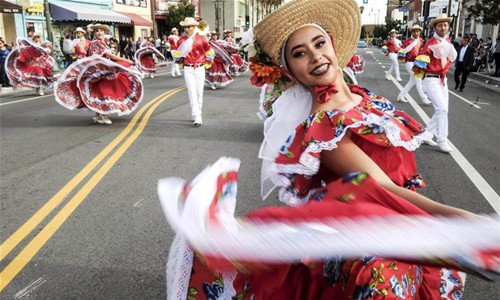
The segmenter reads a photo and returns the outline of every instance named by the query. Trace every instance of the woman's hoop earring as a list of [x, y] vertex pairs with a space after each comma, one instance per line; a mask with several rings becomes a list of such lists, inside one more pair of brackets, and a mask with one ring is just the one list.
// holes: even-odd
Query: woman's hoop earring
[[337, 69], [339, 72], [339, 73], [343, 75], [343, 69], [339, 66], [337, 64]]

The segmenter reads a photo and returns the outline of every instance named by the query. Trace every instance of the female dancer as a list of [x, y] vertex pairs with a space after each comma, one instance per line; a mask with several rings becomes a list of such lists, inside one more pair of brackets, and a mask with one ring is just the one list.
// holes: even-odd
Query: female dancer
[[55, 80], [51, 68], [54, 65], [55, 61], [50, 55], [52, 45], [45, 42], [42, 44], [40, 35], [36, 33], [33, 36], [33, 42], [22, 38], [17, 39], [15, 48], [11, 51], [7, 57], [5, 65], [6, 73], [11, 83], [14, 87], [23, 86], [35, 89], [38, 95], [44, 95], [43, 88], [50, 88]]
[[240, 48], [236, 42], [232, 37], [232, 30], [225, 30], [224, 33], [225, 36], [221, 44], [225, 49], [231, 55], [232, 59], [232, 63], [230, 66], [231, 77], [232, 76], [238, 77], [241, 73], [247, 72], [249, 65], [239, 54]]
[[135, 61], [140, 71], [146, 74], [149, 74], [151, 78], [154, 78], [156, 71], [156, 64], [153, 55], [155, 55], [158, 59], [165, 60], [165, 58], [156, 48], [154, 44], [154, 38], [150, 36], [140, 49], [136, 51], [135, 56]]
[[[255, 44], [260, 46], [252, 63], [260, 65], [255, 75], [258, 81], [273, 81], [268, 76], [275, 71], [293, 80], [295, 84], [278, 98], [272, 117], [266, 120], [264, 141], [261, 149], [264, 197], [275, 186], [280, 187], [280, 199], [295, 207], [269, 207], [255, 211], [240, 219], [233, 218], [237, 162], [225, 158], [203, 172], [189, 185], [176, 178], [160, 182], [159, 193], [166, 216], [179, 235], [173, 243], [167, 267], [167, 293], [171, 299], [195, 299], [199, 297], [211, 299], [254, 299], [460, 299], [463, 293], [465, 274], [456, 270], [433, 266], [421, 261], [417, 263], [412, 258], [435, 256], [447, 259], [432, 261], [437, 265], [486, 269], [497, 268], [493, 262], [499, 257], [500, 244], [495, 223], [488, 227], [488, 232], [478, 231], [474, 238], [464, 240], [470, 251], [446, 244], [428, 248], [424, 242], [433, 243], [452, 237], [433, 233], [438, 227], [420, 227], [422, 220], [435, 220], [431, 215], [470, 217], [470, 213], [435, 202], [414, 192], [423, 182], [416, 172], [414, 151], [428, 135], [416, 121], [383, 98], [373, 95], [363, 88], [345, 83], [341, 70], [353, 55], [359, 35], [360, 25], [359, 8], [354, 0], [296, 0], [287, 3], [267, 16], [254, 28]], [[378, 228], [377, 223], [351, 228], [349, 221], [368, 216], [391, 218], [394, 222]], [[417, 225], [409, 225], [402, 236], [393, 235], [407, 219], [420, 220]], [[483, 248], [479, 244], [496, 236], [491, 244]], [[448, 233], [462, 238], [456, 229], [452, 227]], [[494, 255], [474, 252], [494, 249]], [[416, 253], [424, 248], [429, 250], [429, 256]], [[460, 253], [469, 255], [468, 259], [452, 256]], [[348, 239], [343, 239], [344, 230], [351, 233]], [[403, 244], [412, 244], [413, 255], [406, 255], [412, 250]], [[322, 245], [336, 248], [328, 252]], [[368, 253], [385, 256], [362, 256]]]
[[129, 114], [136, 109], [143, 96], [143, 87], [139, 72], [133, 65], [132, 61], [120, 57], [116, 54], [112, 54], [104, 34], [109, 33], [109, 26], [100, 24], [95, 24], [88, 27], [94, 32], [94, 38], [88, 50], [90, 56], [78, 60], [68, 67], [58, 80], [55, 87], [55, 93], [56, 99], [60, 104], [69, 109], [82, 108], [87, 108], [95, 112], [93, 119], [95, 123], [112, 125], [112, 121], [106, 116], [112, 113], [123, 115]]
[[218, 33], [214, 31], [211, 33], [211, 37], [209, 41], [211, 47], [215, 52], [215, 56], [210, 68], [206, 69], [206, 73], [205, 82], [207, 84], [214, 90], [218, 87], [223, 87], [227, 85], [233, 81], [233, 80], [229, 74], [229, 67], [232, 63], [231, 55], [227, 52], [218, 40]]

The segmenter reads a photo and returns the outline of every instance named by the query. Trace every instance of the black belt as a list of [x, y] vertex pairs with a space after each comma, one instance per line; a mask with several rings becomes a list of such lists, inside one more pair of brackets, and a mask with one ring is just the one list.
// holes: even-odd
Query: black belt
[[426, 73], [425, 78], [429, 77], [432, 78], [440, 78], [440, 76], [439, 75], [431, 74], [427, 74]]
[[183, 66], [188, 67], [196, 67], [194, 66], [199, 67], [204, 66], [204, 64], [200, 64], [202, 63], [198, 64], [186, 64]]

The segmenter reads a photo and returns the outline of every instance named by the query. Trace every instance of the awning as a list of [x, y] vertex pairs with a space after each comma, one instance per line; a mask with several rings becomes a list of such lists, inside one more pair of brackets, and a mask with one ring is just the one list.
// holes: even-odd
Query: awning
[[133, 26], [147, 26], [152, 27], [153, 25], [152, 21], [150, 21], [136, 14], [132, 13], [120, 12], [122, 14], [128, 16], [131, 20]]
[[23, 9], [22, 7], [18, 5], [4, 0], [0, 0], [0, 13], [22, 13]]
[[124, 23], [131, 24], [131, 18], [115, 12], [109, 9], [105, 9], [100, 6], [78, 5], [70, 4], [57, 1], [51, 1], [50, 5], [52, 21], [83, 21], [96, 22], [119, 23]]

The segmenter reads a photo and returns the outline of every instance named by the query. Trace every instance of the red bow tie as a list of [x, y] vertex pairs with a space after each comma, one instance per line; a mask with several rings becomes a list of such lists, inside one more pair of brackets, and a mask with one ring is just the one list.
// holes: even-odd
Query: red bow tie
[[335, 84], [336, 83], [333, 83], [326, 86], [317, 86], [314, 88], [314, 92], [317, 97], [316, 100], [320, 103], [325, 103], [329, 101], [331, 97], [331, 93], [338, 93], [338, 89]]

